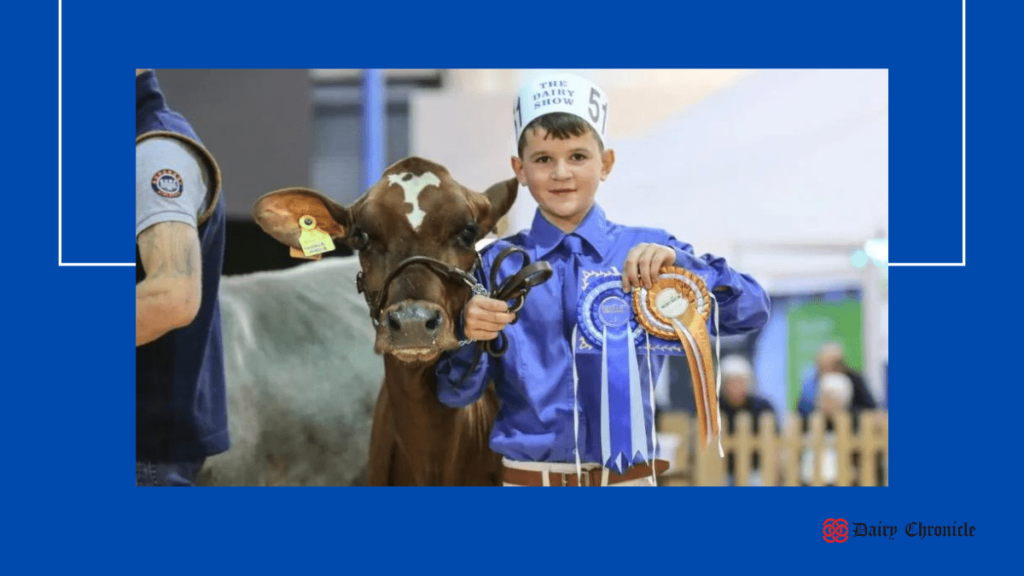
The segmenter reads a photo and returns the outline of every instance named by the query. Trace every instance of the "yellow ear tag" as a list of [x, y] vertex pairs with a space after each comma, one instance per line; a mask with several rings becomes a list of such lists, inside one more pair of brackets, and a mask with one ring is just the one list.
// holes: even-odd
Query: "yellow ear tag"
[[[306, 215], [299, 219], [299, 224], [302, 229], [299, 240], [304, 256], [308, 258], [319, 259], [319, 255], [323, 253], [335, 250], [335, 246], [329, 234], [320, 230], [316, 226], [316, 220], [311, 216]], [[292, 254], [295, 255], [294, 249]]]

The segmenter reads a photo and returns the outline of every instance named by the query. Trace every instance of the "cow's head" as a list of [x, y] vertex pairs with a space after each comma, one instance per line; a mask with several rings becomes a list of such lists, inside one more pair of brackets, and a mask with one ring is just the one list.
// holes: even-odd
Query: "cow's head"
[[374, 319], [377, 327], [375, 352], [392, 355], [404, 363], [433, 362], [442, 351], [457, 348], [458, 342], [452, 326], [472, 292], [467, 284], [418, 264], [405, 266], [392, 277], [385, 292], [385, 282], [401, 263], [414, 256], [426, 256], [463, 271], [471, 271], [477, 260], [476, 243], [492, 230], [514, 201], [519, 186], [515, 178], [494, 185], [483, 193], [473, 192], [456, 182], [443, 166], [411, 156], [387, 168], [379, 181], [349, 207], [343, 207], [313, 190], [294, 187], [272, 192], [257, 200], [253, 212], [254, 218], [264, 231], [288, 246], [299, 249], [300, 217], [312, 216], [321, 230], [358, 251], [363, 274], [363, 288], [370, 302], [379, 301], [380, 316]]

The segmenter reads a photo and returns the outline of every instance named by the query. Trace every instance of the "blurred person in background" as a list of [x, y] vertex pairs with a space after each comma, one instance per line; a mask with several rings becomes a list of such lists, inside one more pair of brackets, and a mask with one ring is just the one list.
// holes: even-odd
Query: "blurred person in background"
[[[731, 437], [735, 432], [737, 415], [742, 412], [748, 412], [752, 419], [752, 429], [754, 436], [759, 433], [761, 414], [768, 413], [772, 415], [775, 426], [775, 433], [778, 433], [778, 419], [774, 409], [767, 400], [751, 391], [752, 387], [753, 370], [749, 361], [740, 355], [730, 355], [722, 359], [719, 370], [722, 378], [722, 395], [720, 404], [721, 412], [724, 418], [723, 429]], [[763, 484], [760, 472], [760, 453], [754, 453], [749, 485], [758, 486]], [[735, 463], [735, 455], [731, 451], [726, 454], [729, 485], [734, 485]]]
[[[822, 375], [819, 381], [818, 391], [814, 408], [822, 413], [827, 422], [831, 422], [839, 413], [850, 410], [854, 394], [854, 388], [852, 380], [846, 375], [840, 372], [827, 372]], [[834, 485], [838, 474], [839, 459], [835, 447], [835, 432], [830, 426], [825, 433], [824, 445], [819, 464], [819, 468], [822, 482], [828, 486]], [[810, 485], [813, 479], [814, 461], [814, 452], [812, 447], [808, 447], [803, 450], [801, 458], [801, 481], [803, 485]]]
[[[807, 417], [815, 408], [820, 396], [819, 391], [820, 383], [825, 374], [836, 373], [845, 375], [851, 383], [852, 393], [849, 409], [853, 417], [855, 430], [857, 426], [858, 415], [860, 411], [877, 409], [877, 405], [868, 388], [862, 375], [847, 364], [841, 344], [834, 342], [828, 342], [821, 347], [816, 358], [815, 369], [804, 381], [798, 406], [798, 410], [804, 420], [804, 430], [807, 430]], [[831, 429], [831, 418], [827, 425]]]

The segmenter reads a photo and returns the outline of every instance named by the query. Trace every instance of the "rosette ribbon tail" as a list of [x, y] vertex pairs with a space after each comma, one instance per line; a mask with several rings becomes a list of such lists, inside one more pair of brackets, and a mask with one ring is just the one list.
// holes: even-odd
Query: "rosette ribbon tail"
[[[604, 326], [602, 334], [602, 361], [601, 388], [602, 392], [601, 413], [602, 439], [602, 461], [603, 465], [619, 474], [623, 474], [628, 463], [624, 462], [631, 453], [632, 433], [631, 410], [622, 409], [630, 404], [630, 392], [634, 385], [632, 380], [635, 374], [636, 380], [635, 385], [639, 389], [639, 368], [634, 369], [637, 363], [627, 324], [623, 326], [613, 327]], [[618, 409], [611, 410], [612, 405]]]
[[706, 327], [700, 321], [692, 322], [685, 326], [676, 318], [672, 318], [671, 322], [686, 352], [693, 382], [701, 445], [705, 448], [710, 445], [712, 437], [717, 436], [720, 430], [717, 388], [713, 382], [714, 370]]
[[[721, 375], [715, 371], [715, 358], [720, 353], [717, 300], [708, 292], [706, 282], [694, 273], [679, 267], [667, 266], [660, 269], [660, 275], [650, 289], [641, 289], [633, 293], [633, 305], [638, 322], [650, 335], [673, 342], [678, 340], [679, 346], [669, 352], [681, 352], [686, 357], [693, 385], [701, 449], [706, 449], [714, 438], [718, 437], [718, 454], [724, 458], [721, 442], [721, 422], [719, 402]], [[716, 339], [714, 349], [710, 341], [709, 321], [713, 312]]]

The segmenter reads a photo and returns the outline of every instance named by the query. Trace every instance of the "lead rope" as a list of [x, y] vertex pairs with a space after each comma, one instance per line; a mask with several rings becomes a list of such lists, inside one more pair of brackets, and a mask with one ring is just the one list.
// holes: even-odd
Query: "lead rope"
[[[515, 303], [507, 309], [510, 313], [517, 314], [524, 304], [529, 291], [534, 287], [548, 280], [553, 273], [549, 263], [543, 261], [531, 262], [527, 252], [516, 246], [511, 246], [501, 251], [492, 263], [490, 275], [491, 290], [490, 292], [478, 282], [472, 287], [472, 293], [507, 302], [512, 299]], [[508, 341], [503, 332], [499, 331], [495, 339], [488, 341], [475, 341], [476, 346], [473, 361], [460, 382], [464, 382], [477, 367], [482, 356], [485, 352], [495, 359], [504, 355], [508, 347]], [[522, 268], [499, 285], [497, 281], [497, 274], [504, 259], [512, 253], [521, 253], [523, 260]], [[459, 342], [463, 345], [474, 341], [469, 338]], [[518, 316], [511, 323], [517, 322]]]

